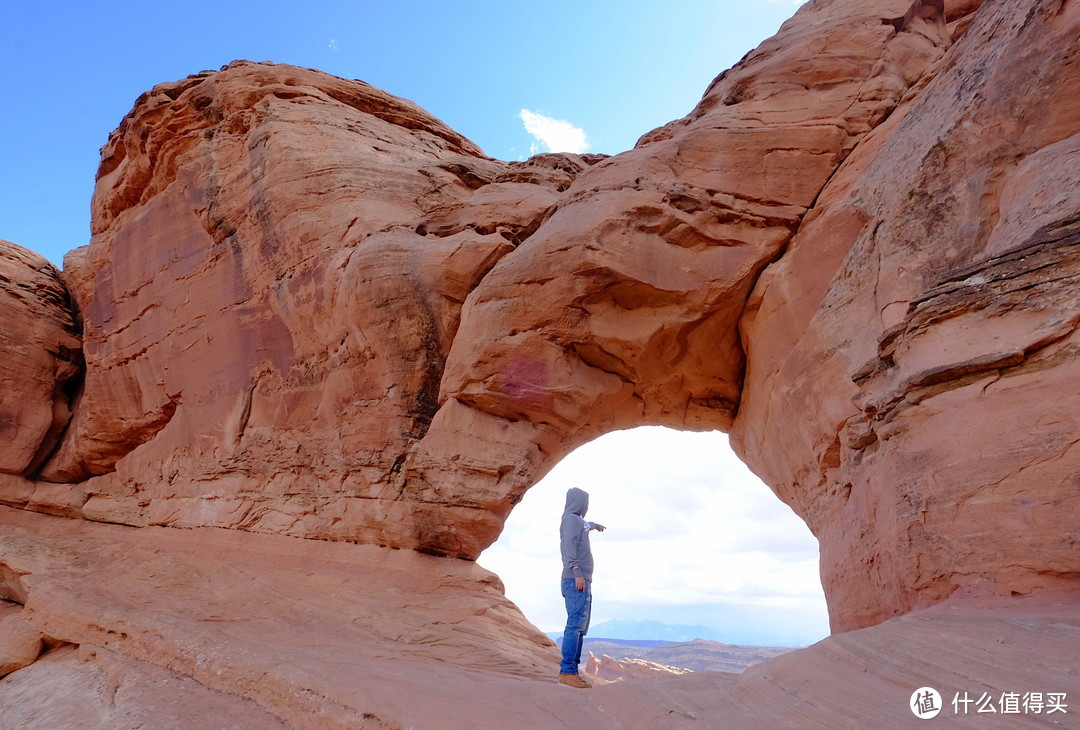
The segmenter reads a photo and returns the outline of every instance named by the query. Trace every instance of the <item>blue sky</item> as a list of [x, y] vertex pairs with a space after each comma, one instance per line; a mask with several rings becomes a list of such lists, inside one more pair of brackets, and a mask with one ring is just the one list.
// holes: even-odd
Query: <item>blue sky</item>
[[[89, 207], [100, 148], [142, 91], [239, 58], [295, 64], [363, 80], [421, 105], [499, 159], [519, 159], [546, 148], [541, 137], [559, 132], [551, 142], [611, 154], [630, 148], [643, 133], [690, 112], [711, 80], [772, 33], [798, 8], [796, 0], [685, 0], [672, 4], [634, 0], [511, 2], [238, 2], [194, 0], [182, 4], [66, 1], [6, 4], [0, 58], [7, 73], [0, 117], [0, 237], [39, 252], [59, 265], [65, 252], [89, 241]], [[732, 641], [790, 628], [788, 643], [810, 643], [828, 631], [816, 564], [818, 547], [804, 526], [733, 458], [721, 434], [676, 435], [660, 428], [611, 435], [576, 452], [533, 489], [514, 513], [502, 539], [479, 561], [502, 575], [511, 596], [544, 631], [561, 628], [561, 603], [556, 582], [536, 578], [558, 573], [557, 526], [566, 486], [581, 485], [593, 493], [593, 517], [612, 528], [597, 540], [597, 619], [653, 619], [685, 624], [730, 625]]]
[[59, 265], [64, 252], [89, 241], [89, 203], [100, 148], [140, 94], [156, 84], [221, 66], [238, 58], [296, 64], [367, 82], [416, 102], [501, 160], [523, 158], [537, 141], [526, 132], [519, 114], [524, 109], [569, 122], [586, 133], [591, 152], [613, 153], [628, 149], [642, 134], [690, 111], [711, 79], [776, 30], [798, 5], [790, 0], [685, 0], [670, 6], [641, 1], [445, 2], [239, 2], [194, 0], [178, 3], [64, 1], [48, 3], [6, 3], [0, 55], [6, 74], [0, 126], [0, 237], [34, 249]]

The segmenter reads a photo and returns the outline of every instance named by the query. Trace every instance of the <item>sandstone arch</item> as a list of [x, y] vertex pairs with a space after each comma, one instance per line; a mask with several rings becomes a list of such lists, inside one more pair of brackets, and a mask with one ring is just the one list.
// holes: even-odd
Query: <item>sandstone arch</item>
[[[1058, 263], [1073, 234], [1060, 191], [1029, 212], [1019, 202], [1051, 186], [1067, 191], [1068, 167], [1042, 173], [1041, 157], [1069, 153], [1074, 120], [1056, 104], [1074, 85], [1069, 63], [1038, 68], [1040, 95], [1024, 97], [1036, 125], [989, 114], [1013, 104], [1015, 68], [1041, 64], [1030, 35], [1066, 33], [1069, 17], [1033, 15], [1027, 26], [992, 13], [954, 47], [948, 17], [931, 3], [896, 27], [881, 20], [881, 8], [855, 5], [841, 17], [827, 4], [812, 5], [708, 89], [697, 109], [614, 158], [544, 154], [524, 163], [499, 163], [413, 105], [364, 85], [301, 69], [241, 62], [145, 93], [103, 151], [91, 245], [69, 256], [66, 276], [82, 315], [87, 378], [63, 441], [43, 469], [15, 473], [38, 480], [33, 500], [94, 519], [132, 524], [207, 525], [399, 546], [472, 559], [493, 540], [511, 506], [564, 452], [604, 431], [640, 424], [730, 430], [747, 461], [807, 520], [831, 553], [824, 567], [837, 630], [867, 625], [980, 581], [997, 582], [993, 564], [948, 565], [955, 556], [919, 516], [941, 492], [908, 483], [897, 493], [868, 484], [905, 449], [881, 446], [925, 413], [924, 398], [967, 400], [963, 388], [1025, 371], [1065, 347], [1074, 322], [1069, 310], [1009, 303], [1009, 286], [969, 282], [984, 270], [1003, 282], [1026, 276], [1024, 250]], [[1013, 568], [1001, 588], [1025, 592], [1072, 571], [1040, 565]], [[1045, 442], [1035, 438], [1021, 465], [1041, 463], [1067, 445], [1070, 419], [1062, 414]], [[848, 533], [877, 509], [900, 510], [896, 534]], [[1006, 323], [1005, 311], [1034, 333], [980, 343], [985, 317]], [[954, 327], [970, 341], [958, 350], [934, 352], [938, 334]], [[989, 51], [979, 33], [1007, 32], [1014, 41]], [[855, 587], [839, 576], [866, 572], [879, 584]], [[977, 469], [956, 506], [982, 491]], [[1018, 463], [1010, 460], [994, 477], [1011, 483]], [[945, 236], [945, 250], [916, 244]], [[885, 260], [906, 276], [883, 276]], [[975, 114], [996, 120], [971, 130]], [[864, 492], [875, 505], [852, 506]]]
[[[25, 411], [21, 389], [4, 391], [5, 418], [26, 442], [2, 467], [0, 501], [21, 508], [136, 526], [205, 526], [397, 547], [470, 559], [493, 540], [514, 501], [566, 451], [602, 431], [640, 423], [729, 430], [745, 461], [806, 520], [823, 545], [823, 575], [835, 631], [861, 628], [953, 596], [1026, 595], [1076, 587], [1076, 306], [1078, 78], [1075, 3], [862, 3], [810, 2], [774, 37], [713, 83], [690, 115], [646, 135], [635, 149], [612, 158], [546, 154], [522, 163], [499, 163], [408, 101], [315, 71], [243, 62], [158, 87], [141, 97], [102, 152], [91, 245], [69, 255], [63, 276], [81, 319], [85, 379], [78, 394], [48, 384], [71, 380], [71, 309], [55, 306], [48, 336], [8, 347], [9, 362], [28, 362], [34, 408]], [[55, 451], [49, 443], [70, 405], [74, 413]]]

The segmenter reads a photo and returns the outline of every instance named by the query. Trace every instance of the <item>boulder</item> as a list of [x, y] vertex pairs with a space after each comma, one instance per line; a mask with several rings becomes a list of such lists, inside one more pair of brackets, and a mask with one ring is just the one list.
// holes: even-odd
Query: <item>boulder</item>
[[0, 439], [5, 447], [0, 452], [0, 473], [23, 476], [34, 476], [54, 450], [70, 416], [72, 398], [78, 387], [81, 373], [81, 349], [79, 321], [59, 272], [41, 256], [10, 242], [0, 240], [0, 349]]

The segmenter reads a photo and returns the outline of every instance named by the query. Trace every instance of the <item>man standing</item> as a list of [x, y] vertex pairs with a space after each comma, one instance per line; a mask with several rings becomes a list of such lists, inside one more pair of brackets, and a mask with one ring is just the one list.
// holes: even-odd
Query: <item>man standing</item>
[[602, 525], [586, 521], [584, 517], [588, 509], [588, 494], [579, 488], [570, 488], [567, 493], [565, 507], [560, 528], [560, 542], [563, 567], [561, 584], [568, 617], [562, 640], [562, 657], [559, 682], [575, 688], [588, 688], [592, 686], [578, 673], [583, 641], [589, 627], [592, 597], [591, 588], [593, 561], [588, 533], [593, 529], [603, 532], [606, 528]]

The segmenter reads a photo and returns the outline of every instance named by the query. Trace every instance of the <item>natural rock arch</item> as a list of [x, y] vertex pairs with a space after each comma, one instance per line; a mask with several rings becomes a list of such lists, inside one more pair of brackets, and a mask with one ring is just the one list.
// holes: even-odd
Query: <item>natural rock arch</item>
[[[741, 455], [808, 523], [822, 542], [823, 575], [835, 631], [859, 628], [961, 592], [1018, 594], [1073, 585], [1078, 569], [1069, 512], [1075, 498], [1075, 370], [1076, 114], [1060, 100], [1078, 98], [1076, 59], [1044, 62], [1075, 33], [1076, 13], [1018, 1], [970, 15], [973, 3], [896, 5], [812, 3], [739, 65], [717, 78], [690, 115], [646, 135], [635, 149], [614, 157], [542, 155], [519, 164], [496, 161], [414, 105], [367, 86], [303, 69], [241, 62], [145, 93], [105, 147], [94, 202], [93, 241], [68, 257], [64, 274], [81, 319], [85, 377], [64, 436], [51, 458], [6, 466], [1, 499], [7, 504], [129, 525], [210, 526], [393, 546], [470, 559], [492, 541], [516, 500], [564, 453], [601, 432], [641, 423], [729, 430]], [[42, 437], [25, 452], [37, 455], [69, 403], [66, 389], [44, 387], [36, 398]], [[1018, 435], [989, 427], [997, 419], [1023, 424]], [[36, 353], [36, 367], [56, 369], [56, 359]]]

